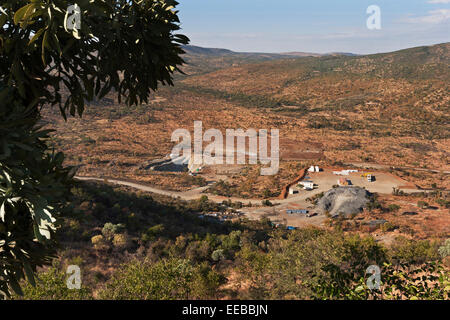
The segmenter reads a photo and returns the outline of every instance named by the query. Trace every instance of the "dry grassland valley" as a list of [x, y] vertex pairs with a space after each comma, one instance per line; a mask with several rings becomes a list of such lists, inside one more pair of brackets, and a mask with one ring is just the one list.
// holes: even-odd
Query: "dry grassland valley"
[[[228, 50], [185, 46], [183, 73], [176, 73], [173, 86], [161, 86], [146, 104], [128, 106], [118, 101], [114, 92], [88, 105], [82, 117], [70, 117], [65, 121], [57, 108], [43, 108], [41, 123], [54, 131], [49, 142], [54, 149], [65, 153], [64, 164], [76, 168], [72, 199], [65, 209], [59, 228], [60, 249], [52, 267], [40, 269], [40, 283], [35, 287], [24, 285], [24, 298], [35, 299], [274, 299], [374, 298], [375, 293], [359, 286], [369, 265], [380, 265], [385, 275], [382, 299], [410, 299], [419, 294], [415, 284], [428, 281], [434, 283], [444, 276], [446, 284], [440, 292], [431, 291], [430, 297], [448, 297], [448, 270], [450, 263], [450, 42], [436, 45], [411, 48], [395, 52], [367, 55], [339, 54], [285, 54], [241, 53]], [[279, 129], [280, 168], [276, 175], [260, 175], [263, 163], [193, 165], [172, 163], [170, 155], [176, 143], [170, 139], [175, 129], [186, 129], [193, 135], [195, 121], [202, 121], [203, 133], [212, 127], [225, 133], [227, 129]], [[63, 281], [67, 265], [80, 265], [83, 276], [82, 290], [67, 290]], [[392, 283], [402, 283], [403, 289], [391, 290]]]

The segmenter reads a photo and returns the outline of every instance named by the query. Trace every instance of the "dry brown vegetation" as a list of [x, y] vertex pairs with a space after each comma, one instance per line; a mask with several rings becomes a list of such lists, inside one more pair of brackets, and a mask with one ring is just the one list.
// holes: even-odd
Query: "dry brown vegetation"
[[[448, 119], [450, 102], [448, 77], [449, 43], [428, 48], [416, 48], [389, 54], [360, 57], [332, 56], [274, 60], [258, 63], [246, 64], [217, 71], [205, 72], [210, 66], [206, 61], [200, 74], [180, 78], [174, 88], [162, 88], [154, 102], [138, 107], [126, 107], [115, 102], [111, 95], [100, 104], [91, 106], [83, 119], [71, 119], [65, 124], [56, 113], [49, 112], [44, 119], [56, 126], [55, 145], [69, 156], [67, 164], [80, 165], [79, 174], [128, 178], [175, 190], [190, 189], [193, 182], [186, 173], [157, 173], [139, 168], [146, 161], [166, 156], [175, 144], [170, 141], [172, 130], [184, 127], [192, 132], [194, 120], [202, 120], [204, 130], [215, 127], [225, 133], [225, 128], [280, 128], [282, 160], [302, 161], [315, 159], [330, 164], [356, 162], [366, 162], [443, 170], [450, 170], [448, 154], [450, 148]], [[283, 169], [278, 177], [270, 179], [254, 179], [252, 174], [232, 179], [232, 184], [253, 185], [247, 194], [258, 196], [268, 187], [272, 189], [296, 174]], [[448, 174], [411, 171], [394, 172], [424, 188], [450, 188]], [[290, 166], [283, 163], [282, 168]]]

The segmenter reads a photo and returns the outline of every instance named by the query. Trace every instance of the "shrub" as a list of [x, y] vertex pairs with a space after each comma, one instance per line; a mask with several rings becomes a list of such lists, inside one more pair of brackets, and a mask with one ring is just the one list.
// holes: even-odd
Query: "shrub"
[[422, 209], [426, 208], [426, 206], [427, 208], [429, 204], [427, 202], [420, 200], [419, 202], [418, 200], [417, 206]]
[[400, 208], [400, 206], [395, 204], [391, 204], [388, 206], [388, 210], [391, 212], [397, 212]]
[[154, 240], [163, 233], [164, 229], [165, 229], [163, 224], [159, 224], [148, 228], [148, 230], [142, 235], [141, 239], [145, 242]]
[[381, 272], [381, 283], [378, 289], [369, 289], [367, 285], [367, 276], [362, 276], [355, 279], [355, 274], [350, 270], [345, 270], [333, 265], [326, 266], [323, 270], [330, 277], [318, 276], [319, 280], [317, 285], [312, 287], [315, 293], [314, 299], [340, 299], [363, 300], [373, 299], [396, 300], [406, 299], [409, 300], [447, 300], [450, 294], [450, 282], [449, 273], [441, 265], [434, 263], [427, 263], [408, 267], [400, 266], [384, 263]]
[[447, 239], [444, 244], [444, 245], [439, 248], [438, 251], [442, 258], [446, 258], [446, 257], [450, 256], [450, 239]]
[[114, 225], [114, 224], [107, 222], [109, 223], [105, 223], [104, 228], [103, 226], [102, 233], [103, 235], [106, 239], [111, 240], [113, 239], [114, 235], [121, 233], [125, 230], [125, 226], [122, 224], [118, 224]]
[[212, 260], [216, 261], [217, 262], [225, 259], [225, 257], [224, 250], [222, 249], [218, 249], [213, 252], [211, 256]]
[[124, 300], [167, 300], [182, 299], [203, 298], [212, 292], [217, 292], [219, 287], [223, 282], [220, 276], [208, 267], [196, 265], [185, 259], [170, 258], [159, 261], [153, 264], [146, 260], [142, 261], [136, 260], [123, 265], [114, 275], [99, 294], [99, 299]]
[[273, 206], [272, 202], [268, 200], [263, 200], [262, 203], [263, 206]]
[[91, 241], [95, 249], [104, 249], [108, 244], [105, 238], [101, 235], [98, 235], [91, 238]]
[[437, 243], [426, 240], [412, 240], [402, 237], [398, 237], [392, 244], [391, 248], [392, 252], [392, 258], [399, 261], [403, 263], [423, 263], [439, 259], [438, 248]]
[[67, 277], [65, 273], [57, 267], [53, 266], [46, 271], [37, 274], [37, 279], [35, 287], [27, 283], [23, 288], [23, 297], [15, 296], [14, 299], [35, 300], [81, 300], [92, 299], [91, 293], [89, 289], [82, 286], [81, 289], [68, 289], [66, 282]]
[[263, 198], [265, 198], [265, 199], [273, 197], [273, 195], [272, 191], [266, 188], [265, 190], [264, 188], [263, 194]]
[[437, 202], [440, 206], [446, 208], [450, 208], [450, 201], [443, 199], [438, 199]]
[[389, 232], [394, 230], [398, 227], [393, 224], [389, 222], [385, 222], [387, 223], [382, 224], [380, 230], [381, 228], [381, 231], [385, 232]]
[[132, 244], [131, 240], [127, 234], [115, 234], [112, 241], [114, 246], [115, 247], [119, 249], [126, 249], [130, 248]]

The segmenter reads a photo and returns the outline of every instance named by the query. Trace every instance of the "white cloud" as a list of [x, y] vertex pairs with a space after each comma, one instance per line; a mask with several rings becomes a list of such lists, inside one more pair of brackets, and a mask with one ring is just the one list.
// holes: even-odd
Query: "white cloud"
[[450, 3], [450, 0], [429, 0], [428, 3], [433, 4], [446, 4]]
[[[407, 18], [405, 21], [411, 23], [433, 24], [436, 24], [444, 22], [450, 19], [450, 9], [437, 9], [439, 10], [435, 10], [429, 11], [427, 15], [414, 17]], [[450, 1], [450, 0], [431, 0], [434, 1]]]

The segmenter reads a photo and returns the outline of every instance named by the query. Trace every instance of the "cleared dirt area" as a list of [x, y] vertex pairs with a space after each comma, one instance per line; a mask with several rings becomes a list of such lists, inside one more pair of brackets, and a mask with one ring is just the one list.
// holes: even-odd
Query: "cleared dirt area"
[[239, 211], [244, 212], [249, 219], [259, 219], [263, 217], [269, 218], [272, 222], [300, 228], [312, 225], [317, 226], [323, 226], [326, 219], [325, 215], [318, 215], [309, 218], [304, 214], [288, 214], [287, 211], [292, 210], [306, 209], [313, 213], [315, 212], [311, 204], [307, 202], [304, 200], [297, 200], [296, 202], [279, 204], [274, 207], [248, 208], [244, 208]]
[[[333, 174], [333, 171], [340, 171], [340, 169], [325, 168], [323, 172], [308, 173], [314, 183], [318, 185], [320, 192], [329, 190], [335, 185], [337, 185], [340, 177], [348, 178], [351, 182], [351, 185], [363, 187], [372, 193], [391, 194], [394, 188], [406, 189], [404, 190], [410, 192], [416, 188], [408, 182], [391, 174], [378, 171], [368, 171], [368, 170], [351, 173], [347, 176], [342, 176]], [[360, 177], [364, 173], [373, 173], [376, 181], [370, 182], [364, 177]]]
[[[333, 174], [333, 171], [338, 171], [341, 169], [326, 168], [322, 172], [308, 173], [305, 179], [313, 181], [316, 186], [315, 189], [310, 191], [302, 190], [297, 194], [288, 196], [287, 199], [274, 201], [277, 205], [273, 207], [251, 208], [243, 208], [241, 211], [245, 213], [248, 218], [253, 219], [258, 219], [265, 216], [275, 223], [281, 223], [296, 227], [303, 227], [309, 225], [322, 226], [326, 219], [324, 215], [319, 215], [309, 218], [304, 214], [287, 214], [287, 210], [305, 209], [312, 213], [316, 212], [314, 206], [306, 199], [329, 190], [338, 184], [338, 180], [341, 176]], [[361, 177], [362, 171], [343, 176], [351, 181], [352, 185], [366, 188], [369, 192], [390, 195], [394, 188], [399, 188], [408, 193], [416, 192], [420, 191], [406, 181], [391, 174], [377, 171], [363, 171], [373, 173], [376, 180], [373, 182], [368, 182], [366, 178]], [[402, 189], [406, 186], [410, 188]]]

